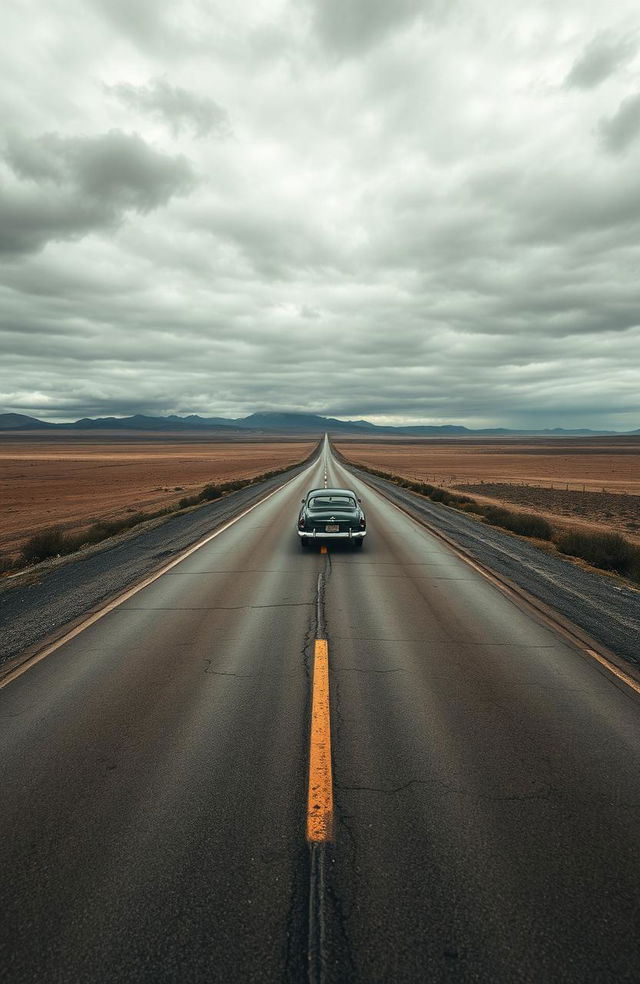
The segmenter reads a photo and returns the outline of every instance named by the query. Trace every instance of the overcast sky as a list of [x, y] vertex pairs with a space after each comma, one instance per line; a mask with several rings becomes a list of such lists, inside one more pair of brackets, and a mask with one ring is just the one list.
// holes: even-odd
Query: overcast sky
[[0, 409], [55, 419], [138, 412], [237, 416], [264, 409], [302, 410], [383, 421], [525, 426], [640, 427], [640, 19], [637, 0], [514, 2], [510, 0], [238, 0], [4, 0], [0, 44], [0, 314], [1, 320]]

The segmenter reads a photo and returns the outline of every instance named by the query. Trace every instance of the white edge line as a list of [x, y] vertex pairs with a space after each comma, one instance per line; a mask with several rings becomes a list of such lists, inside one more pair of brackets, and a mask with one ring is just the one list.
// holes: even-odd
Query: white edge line
[[188, 548], [164, 566], [110, 602], [103, 608], [93, 614], [41, 651], [26, 659], [13, 669], [0, 678], [0, 690], [5, 687], [55, 651], [73, 639], [86, 629], [143, 589], [157, 580], [178, 564], [224, 532], [274, 495], [286, 488], [305, 473], [301, 472], [227, 522], [200, 541]]

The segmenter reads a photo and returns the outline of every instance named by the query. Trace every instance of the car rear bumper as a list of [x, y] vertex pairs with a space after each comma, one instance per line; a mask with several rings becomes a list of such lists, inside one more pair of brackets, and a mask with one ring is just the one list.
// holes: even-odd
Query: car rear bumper
[[360, 530], [344, 532], [330, 533], [322, 531], [317, 531], [297, 530], [298, 535], [301, 539], [318, 540], [330, 539], [347, 540], [352, 540], [363, 539], [366, 535], [367, 530]]

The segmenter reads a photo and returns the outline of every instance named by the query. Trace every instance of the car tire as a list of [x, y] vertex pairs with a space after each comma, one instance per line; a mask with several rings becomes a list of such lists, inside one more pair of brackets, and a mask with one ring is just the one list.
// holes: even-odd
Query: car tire
[[358, 539], [354, 540], [354, 547], [357, 549], [361, 549], [363, 546], [364, 541], [363, 538]]
[[308, 548], [309, 544], [307, 539], [303, 537], [300, 537], [300, 541], [301, 547], [304, 551]]

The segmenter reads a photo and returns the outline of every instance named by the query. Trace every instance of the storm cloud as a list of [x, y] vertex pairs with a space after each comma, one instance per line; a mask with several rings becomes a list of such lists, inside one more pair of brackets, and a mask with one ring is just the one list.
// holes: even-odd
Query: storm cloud
[[52, 133], [30, 138], [13, 135], [7, 141], [4, 162], [17, 182], [0, 192], [0, 252], [7, 253], [34, 251], [50, 240], [72, 239], [117, 224], [129, 210], [143, 214], [166, 203], [172, 196], [189, 190], [193, 180], [191, 169], [184, 157], [173, 157], [154, 150], [139, 136], [114, 130], [95, 137], [65, 137]]
[[567, 85], [589, 90], [600, 84], [633, 57], [637, 49], [637, 45], [634, 38], [630, 37], [615, 38], [605, 35], [600, 35], [592, 39], [574, 63], [567, 77]]
[[148, 85], [135, 86], [129, 83], [119, 83], [105, 89], [131, 110], [147, 114], [166, 123], [177, 137], [183, 129], [191, 129], [196, 136], [206, 136], [212, 133], [226, 137], [230, 132], [230, 125], [227, 113], [210, 97], [199, 95], [181, 87], [171, 86], [164, 78], [153, 79]]
[[397, 30], [416, 19], [426, 5], [419, 0], [397, 0], [393, 4], [383, 0], [353, 0], [349, 3], [345, 3], [341, 0], [311, 0], [310, 9], [314, 28], [322, 42], [330, 53], [342, 55], [360, 52], [379, 43]]
[[301, 0], [229, 5], [62, 0], [49, 7], [27, 0], [9, 7], [0, 63], [0, 108], [4, 131], [0, 146], [0, 409], [59, 419], [138, 412], [240, 415], [263, 409], [301, 410], [392, 421], [524, 426], [639, 427], [640, 310], [637, 271], [640, 261], [640, 66], [636, 4], [625, 0], [593, 12], [580, 3], [468, 3]]
[[620, 105], [615, 114], [611, 118], [602, 120], [600, 129], [604, 142], [608, 149], [614, 153], [624, 151], [640, 134], [640, 92], [626, 98]]

